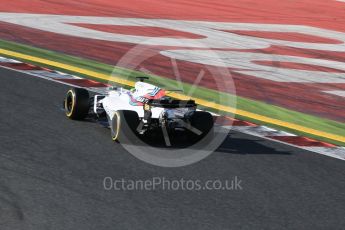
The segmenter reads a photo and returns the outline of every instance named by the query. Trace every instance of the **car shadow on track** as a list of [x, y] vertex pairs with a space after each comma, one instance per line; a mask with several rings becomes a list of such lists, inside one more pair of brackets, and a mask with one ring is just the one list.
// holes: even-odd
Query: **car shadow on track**
[[[215, 151], [216, 152], [228, 153], [233, 154], [261, 154], [266, 155], [271, 154], [292, 155], [291, 151], [287, 150], [280, 150], [280, 151], [275, 148], [269, 146], [270, 141], [257, 137], [252, 136], [245, 134], [230, 131], [224, 140]], [[135, 135], [136, 136], [131, 135], [130, 141], [125, 143], [126, 144], [141, 146], [147, 145], [151, 147], [159, 148], [169, 150], [174, 150], [187, 149], [195, 149], [196, 151], [201, 149], [208, 150], [209, 146], [206, 144], [213, 139], [212, 138], [202, 144], [197, 144], [189, 139], [185, 132], [182, 131], [174, 133], [171, 137], [171, 146], [167, 146], [162, 131], [158, 129], [158, 131], [145, 136]], [[96, 122], [106, 129], [110, 128], [106, 119], [103, 119]], [[93, 119], [87, 119], [82, 122], [89, 122], [93, 123], [96, 121]], [[117, 142], [113, 144], [121, 144], [121, 142]]]
[[234, 133], [230, 133], [224, 141], [219, 147], [216, 151], [219, 152], [235, 154], [274, 154], [289, 155], [293, 154], [290, 151], [286, 150], [280, 150], [280, 151], [275, 148], [268, 146], [269, 142], [270, 141], [257, 137], [250, 137], [250, 139], [240, 137]]

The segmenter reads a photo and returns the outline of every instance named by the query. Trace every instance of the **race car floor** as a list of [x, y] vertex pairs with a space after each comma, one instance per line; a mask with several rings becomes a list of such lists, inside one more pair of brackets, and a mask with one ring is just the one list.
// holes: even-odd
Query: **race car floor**
[[[198, 163], [181, 168], [163, 168], [150, 165], [137, 159], [123, 149], [120, 144], [114, 143], [110, 140], [109, 130], [91, 122], [80, 122], [68, 120], [60, 109], [62, 101], [68, 86], [37, 78], [21, 73], [0, 68], [0, 112], [0, 229], [179, 229], [340, 229], [345, 225], [344, 212], [345, 196], [344, 161], [317, 154], [280, 143], [232, 131], [225, 142], [215, 153]], [[236, 177], [242, 181], [241, 190], [208, 190], [198, 191], [174, 190], [129, 191], [104, 189], [103, 182], [105, 177], [121, 179], [143, 180], [158, 177], [174, 180], [186, 179], [201, 180], [229, 180]]]

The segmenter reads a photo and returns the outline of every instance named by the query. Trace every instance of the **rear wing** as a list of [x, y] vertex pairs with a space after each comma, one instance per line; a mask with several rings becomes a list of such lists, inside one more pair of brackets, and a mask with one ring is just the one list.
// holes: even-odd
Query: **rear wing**
[[197, 105], [194, 100], [184, 100], [170, 99], [172, 98], [167, 99], [163, 98], [165, 99], [150, 99], [145, 103], [153, 107], [170, 108], [187, 108], [196, 107]]

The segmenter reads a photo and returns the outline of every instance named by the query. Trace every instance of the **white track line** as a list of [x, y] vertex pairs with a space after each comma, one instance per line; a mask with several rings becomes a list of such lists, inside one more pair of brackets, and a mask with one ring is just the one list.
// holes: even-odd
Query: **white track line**
[[[332, 94], [338, 96], [345, 97], [345, 90], [333, 90], [331, 91], [324, 91], [325, 93]], [[344, 1], [345, 3], [345, 0]]]

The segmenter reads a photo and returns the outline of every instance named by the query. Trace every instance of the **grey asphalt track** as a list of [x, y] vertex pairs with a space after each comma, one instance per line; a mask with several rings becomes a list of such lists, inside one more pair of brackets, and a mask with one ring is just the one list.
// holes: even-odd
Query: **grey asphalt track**
[[[32, 229], [36, 230], [59, 229], [203, 229], [345, 229], [345, 182], [344, 178], [345, 166], [344, 162], [339, 160], [239, 133], [233, 132], [226, 141], [215, 153], [198, 163], [180, 168], [161, 168], [141, 162], [125, 151], [121, 145], [111, 142], [108, 130], [95, 123], [71, 121], [66, 118], [60, 109], [62, 98], [69, 87], [9, 70], [0, 69], [0, 230]], [[166, 190], [140, 191], [104, 190], [103, 181], [105, 177], [111, 177], [115, 179], [142, 180], [158, 177], [172, 180], [189, 179], [205, 181], [211, 179], [230, 180], [236, 176], [241, 180], [242, 190], [218, 190], [206, 191]]]

